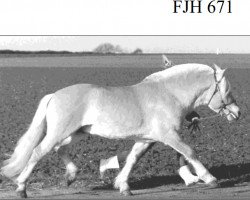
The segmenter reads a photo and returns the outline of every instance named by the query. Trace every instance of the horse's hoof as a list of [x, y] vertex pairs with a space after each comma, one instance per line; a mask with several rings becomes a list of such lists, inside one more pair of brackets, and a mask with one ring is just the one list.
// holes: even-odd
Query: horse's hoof
[[75, 174], [71, 174], [67, 173], [63, 176], [65, 176], [66, 184], [68, 187], [74, 182], [75, 182], [76, 178], [76, 172]]
[[211, 181], [212, 182], [202, 184], [202, 187], [205, 189], [213, 189], [221, 187], [221, 185], [216, 181], [218, 180], [215, 180]]
[[133, 194], [130, 190], [126, 190], [119, 193], [122, 195], [125, 196], [132, 196]]
[[28, 197], [26, 191], [25, 190], [23, 191], [19, 191], [17, 192], [20, 197], [23, 198], [27, 198]]
[[67, 179], [66, 183], [68, 187], [74, 182], [75, 182], [76, 178], [72, 178], [74, 179]]
[[216, 188], [220, 187], [220, 186], [217, 180], [214, 180], [209, 183], [207, 183], [207, 186], [210, 188]]
[[185, 182], [186, 186], [189, 187], [196, 185], [199, 181], [199, 180], [198, 176], [197, 178], [194, 178], [193, 180], [189, 182]]
[[197, 182], [194, 182], [186, 184], [187, 187], [191, 187], [197, 184]]

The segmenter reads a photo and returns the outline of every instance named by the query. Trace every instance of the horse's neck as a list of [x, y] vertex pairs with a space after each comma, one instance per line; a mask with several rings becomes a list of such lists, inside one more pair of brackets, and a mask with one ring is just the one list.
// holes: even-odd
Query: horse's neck
[[162, 79], [162, 83], [166, 89], [167, 94], [166, 95], [170, 94], [175, 96], [183, 106], [184, 108], [189, 109], [194, 109], [197, 107], [206, 103], [207, 96], [209, 95], [211, 88], [213, 75], [209, 72], [204, 71], [204, 72], [189, 73], [182, 75], [174, 77], [169, 78], [164, 81]]

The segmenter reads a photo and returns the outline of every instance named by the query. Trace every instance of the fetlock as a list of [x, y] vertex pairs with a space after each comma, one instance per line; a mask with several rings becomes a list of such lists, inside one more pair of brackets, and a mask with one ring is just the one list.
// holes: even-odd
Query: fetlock
[[76, 176], [78, 172], [78, 171], [77, 167], [72, 173], [72, 171], [70, 172], [68, 171], [65, 173], [65, 177], [67, 186], [69, 186], [76, 180]]
[[186, 186], [189, 186], [198, 182], [199, 181], [199, 177], [192, 174], [190, 170], [188, 165], [185, 165], [181, 167], [178, 171], [178, 172], [180, 176], [184, 181]]
[[19, 197], [20, 196], [22, 198], [27, 198], [26, 187], [26, 183], [17, 183], [18, 185], [18, 189], [17, 187], [16, 191]]

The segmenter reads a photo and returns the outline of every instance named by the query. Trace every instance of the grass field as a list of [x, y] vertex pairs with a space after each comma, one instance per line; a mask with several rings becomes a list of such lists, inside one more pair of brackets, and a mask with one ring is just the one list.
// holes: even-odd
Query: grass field
[[[162, 63], [160, 55], [153, 55], [127, 56], [85, 56], [81, 57], [67, 56], [31, 56], [7, 57], [0, 56], [0, 162], [2, 162], [8, 153], [12, 153], [17, 141], [26, 130], [33, 117], [39, 101], [44, 95], [55, 91], [66, 86], [78, 83], [89, 83], [114, 86], [135, 84], [151, 73], [161, 70]], [[226, 75], [230, 81], [234, 95], [242, 111], [242, 116], [239, 122], [229, 123], [223, 118], [218, 118], [205, 121], [201, 124], [201, 132], [191, 134], [185, 127], [186, 123], [184, 125], [182, 135], [187, 142], [194, 148], [202, 162], [220, 179], [228, 179], [238, 182], [250, 181], [250, 139], [249, 135], [250, 125], [250, 113], [249, 109], [250, 101], [250, 55], [182, 55], [174, 54], [168, 56], [175, 64], [193, 62], [208, 64], [216, 63], [223, 68], [228, 67]], [[87, 135], [71, 149], [70, 153], [80, 171], [78, 179], [74, 186], [97, 181], [99, 176], [99, 159], [117, 154], [116, 152], [131, 148], [133, 141], [115, 141], [93, 136]], [[178, 166], [175, 152], [170, 148], [159, 143], [155, 146], [139, 161], [132, 175], [135, 186], [139, 178], [153, 180], [157, 177], [159, 181], [181, 181], [175, 177]], [[30, 183], [46, 186], [63, 184], [64, 165], [55, 152], [51, 152], [38, 163], [30, 179]], [[203, 107], [197, 110], [202, 117], [211, 115], [214, 113]], [[5, 178], [1, 187], [6, 187], [10, 183]], [[114, 177], [114, 173], [110, 173], [110, 177]]]

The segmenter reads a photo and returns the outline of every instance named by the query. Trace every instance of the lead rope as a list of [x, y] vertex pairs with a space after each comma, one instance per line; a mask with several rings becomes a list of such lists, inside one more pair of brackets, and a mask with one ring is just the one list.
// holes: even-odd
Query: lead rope
[[[192, 118], [192, 122], [189, 124], [187, 128], [190, 129], [191, 129], [191, 134], [194, 130], [195, 131], [199, 130], [200, 132], [200, 128], [199, 125], [201, 121], [203, 121], [218, 117], [219, 116], [221, 116], [221, 111], [223, 108], [219, 111], [219, 113], [208, 117], [204, 117], [202, 118], [196, 117]], [[214, 95], [217, 91], [218, 89], [220, 92], [219, 84], [221, 81], [223, 77], [223, 75], [220, 80], [217, 80], [216, 73], [214, 70], [215, 87], [215, 89], [209, 101], [208, 100], [208, 105], [212, 99]]]
[[198, 118], [198, 121], [203, 121], [209, 119], [215, 118], [219, 116], [221, 116], [221, 114], [219, 113], [208, 117], [200, 118]]
[[201, 118], [195, 117], [191, 120], [193, 121], [186, 127], [190, 130], [191, 128], [191, 134], [193, 131], [197, 131], [197, 130], [201, 131], [200, 128], [200, 126], [199, 126], [201, 122], [206, 120], [215, 118], [219, 116], [221, 116], [221, 114], [220, 113], [207, 117], [203, 117]]

